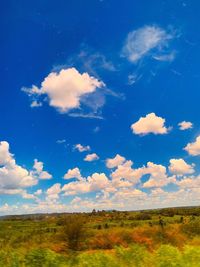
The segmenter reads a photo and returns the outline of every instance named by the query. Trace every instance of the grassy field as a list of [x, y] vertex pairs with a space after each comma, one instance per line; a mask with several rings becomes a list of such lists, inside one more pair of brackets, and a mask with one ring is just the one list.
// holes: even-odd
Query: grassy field
[[91, 213], [68, 214], [31, 215], [2, 217], [0, 221], [0, 266], [30, 266], [65, 266], [94, 267], [107, 266], [111, 267], [118, 266], [161, 266], [187, 266], [196, 267], [200, 266], [200, 207], [192, 207], [190, 208], [172, 208], [155, 210], [132, 212], [106, 211], [94, 211]]

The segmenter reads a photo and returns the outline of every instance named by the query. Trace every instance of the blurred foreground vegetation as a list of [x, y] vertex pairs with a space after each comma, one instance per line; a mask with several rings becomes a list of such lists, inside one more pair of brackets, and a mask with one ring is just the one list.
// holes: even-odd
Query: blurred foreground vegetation
[[60, 266], [96, 267], [141, 266], [158, 266], [162, 267], [177, 266], [200, 267], [200, 207], [192, 207], [188, 208], [170, 208], [164, 209], [132, 212], [112, 211], [97, 211], [93, 210], [92, 213], [66, 214], [47, 214], [15, 216], [9, 216], [1, 217], [0, 222], [0, 266], [8, 267], [27, 266], [49, 267]]

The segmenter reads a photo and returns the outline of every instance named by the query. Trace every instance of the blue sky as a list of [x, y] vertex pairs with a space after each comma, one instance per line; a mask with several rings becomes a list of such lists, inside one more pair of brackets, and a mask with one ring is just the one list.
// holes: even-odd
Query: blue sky
[[0, 135], [0, 213], [5, 214], [65, 211], [89, 211], [93, 209], [114, 209], [127, 210], [199, 204], [200, 183], [199, 166], [200, 144], [199, 104], [200, 94], [200, 76], [199, 69], [200, 53], [199, 14], [200, 2], [195, 0], [155, 1], [117, 1], [112, 0], [90, 1], [14, 1], [9, 0], [2, 3], [0, 22], [2, 30], [0, 49], [1, 86], [0, 109], [1, 118]]

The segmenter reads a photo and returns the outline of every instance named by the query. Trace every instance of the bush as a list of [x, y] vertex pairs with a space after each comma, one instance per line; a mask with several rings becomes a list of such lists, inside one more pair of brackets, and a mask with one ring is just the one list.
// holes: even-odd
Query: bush
[[92, 249], [111, 249], [115, 247], [117, 245], [125, 245], [123, 240], [122, 239], [116, 232], [112, 231], [113, 232], [109, 231], [110, 232], [103, 230], [102, 231], [98, 233], [90, 240], [89, 244]]
[[19, 254], [18, 256], [16, 253], [9, 251], [2, 251], [4, 250], [0, 251], [0, 267], [19, 267], [21, 266]]
[[79, 250], [80, 248], [80, 243], [83, 238], [85, 234], [84, 227], [84, 221], [82, 217], [74, 215], [75, 216], [71, 216], [67, 217], [63, 228], [64, 239], [67, 241], [67, 245], [69, 249], [74, 250]]
[[186, 246], [183, 252], [183, 266], [188, 267], [200, 267], [200, 247], [198, 247]]
[[181, 225], [181, 227], [182, 231], [190, 236], [193, 235], [193, 236], [196, 235], [200, 235], [200, 220], [198, 219], [194, 220], [193, 220], [185, 224]]
[[114, 257], [114, 255], [101, 252], [98, 252], [94, 253], [84, 253], [78, 256], [77, 261], [78, 259], [78, 264], [73, 266], [80, 267], [122, 267], [119, 263], [116, 257]]
[[137, 220], [150, 220], [153, 218], [147, 213], [140, 213], [136, 215], [135, 218]]
[[132, 245], [131, 247], [127, 248], [120, 247], [116, 248], [116, 255], [118, 259], [119, 257], [120, 266], [138, 266], [136, 267], [145, 266], [152, 266], [152, 264], [153, 264], [151, 260], [152, 258], [151, 254], [147, 251], [145, 247], [138, 245]]
[[157, 251], [155, 256], [155, 260], [156, 266], [161, 267], [183, 267], [182, 262], [181, 255], [180, 251], [176, 248], [172, 246], [168, 245], [161, 245], [161, 246]]
[[61, 266], [62, 261], [61, 256], [50, 250], [39, 249], [35, 249], [31, 251], [25, 256], [25, 266], [30, 267], [57, 267]]

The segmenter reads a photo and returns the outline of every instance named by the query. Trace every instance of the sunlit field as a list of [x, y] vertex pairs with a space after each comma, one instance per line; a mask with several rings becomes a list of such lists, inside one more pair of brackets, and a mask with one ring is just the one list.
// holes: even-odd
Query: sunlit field
[[174, 208], [133, 212], [105, 211], [93, 211], [92, 213], [76, 214], [24, 215], [26, 216], [13, 216], [3, 217], [0, 222], [0, 266], [39, 266], [76, 266], [85, 267], [90, 266], [94, 267], [103, 266], [117, 267], [134, 266], [181, 266], [196, 267], [200, 266], [200, 207], [193, 208]]

